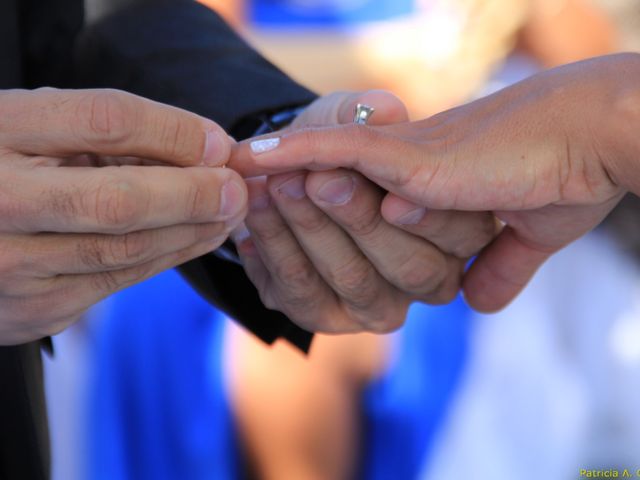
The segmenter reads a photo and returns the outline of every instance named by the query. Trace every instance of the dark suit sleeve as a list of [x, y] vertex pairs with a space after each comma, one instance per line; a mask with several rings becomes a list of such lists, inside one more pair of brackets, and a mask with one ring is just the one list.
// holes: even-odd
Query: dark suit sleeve
[[[156, 0], [126, 8], [91, 26], [79, 39], [76, 59], [78, 86], [118, 88], [192, 111], [212, 119], [236, 136], [246, 136], [253, 126], [249, 120], [259, 114], [310, 103], [316, 96], [290, 79], [246, 44], [211, 10], [191, 0]], [[304, 350], [308, 349], [312, 335], [293, 324], [282, 313], [266, 309], [260, 300], [257, 292], [240, 267], [209, 254], [179, 267], [189, 282], [207, 299], [269, 344], [281, 336]]]

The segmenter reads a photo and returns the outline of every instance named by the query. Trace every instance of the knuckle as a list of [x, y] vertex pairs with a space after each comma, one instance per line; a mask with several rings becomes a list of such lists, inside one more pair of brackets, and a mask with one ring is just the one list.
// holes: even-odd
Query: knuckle
[[197, 220], [211, 217], [212, 210], [211, 203], [207, 201], [207, 195], [203, 186], [204, 185], [194, 182], [188, 187], [185, 197], [185, 214], [189, 220]]
[[451, 259], [448, 272], [446, 276], [437, 288], [421, 297], [429, 303], [434, 305], [447, 304], [455, 300], [460, 290], [464, 269], [464, 263], [456, 259]]
[[164, 115], [160, 122], [160, 126], [158, 130], [162, 144], [163, 150], [168, 158], [181, 158], [188, 157], [188, 164], [195, 164], [197, 159], [191, 154], [196, 150], [192, 148], [193, 137], [188, 134], [187, 129], [181, 118], [176, 118], [170, 115]]
[[93, 276], [94, 287], [99, 291], [110, 293], [135, 284], [139, 283], [149, 277], [154, 271], [154, 266], [151, 261], [141, 265], [120, 270], [106, 271], [100, 273]]
[[[431, 233], [430, 237], [444, 246], [446, 251], [459, 258], [467, 258], [477, 253], [492, 240], [496, 232], [496, 228], [494, 218], [491, 213], [484, 213], [480, 214], [474, 213], [462, 214], [454, 212], [449, 212], [447, 216], [447, 221], [436, 222], [437, 224], [436, 229], [431, 229]], [[450, 232], [459, 232], [453, 238]]]
[[130, 137], [133, 125], [134, 113], [130, 107], [127, 97], [124, 93], [114, 90], [105, 89], [91, 92], [79, 100], [74, 125], [77, 125], [78, 131], [83, 132], [84, 140], [90, 143], [96, 142], [113, 144], [125, 143]]
[[356, 236], [365, 237], [374, 233], [379, 227], [383, 221], [378, 209], [364, 209], [359, 212], [352, 212], [345, 221], [348, 223], [348, 227]]
[[59, 188], [52, 186], [45, 192], [46, 203], [47, 207], [54, 216], [64, 218], [74, 218], [80, 213], [81, 207], [78, 203], [78, 198], [81, 196], [79, 187], [64, 188]]
[[98, 237], [89, 237], [89, 238], [79, 241], [77, 245], [77, 257], [82, 264], [91, 267], [99, 267], [97, 268], [107, 267], [110, 263], [107, 259], [105, 253], [106, 250], [103, 245], [104, 241]]
[[252, 236], [267, 245], [275, 245], [279, 244], [281, 239], [289, 235], [289, 231], [287, 227], [280, 222], [269, 221], [265, 222], [257, 216], [250, 213], [246, 219], [246, 224]]
[[[98, 225], [123, 233], [130, 230], [135, 227], [140, 220], [144, 216], [147, 206], [142, 196], [132, 183], [123, 179], [111, 178], [101, 182], [95, 190], [95, 193], [92, 199], [94, 216]], [[91, 211], [91, 208], [85, 209]]]
[[301, 316], [295, 319], [304, 328], [310, 331], [328, 334], [352, 334], [365, 332], [366, 329], [356, 318], [348, 308], [337, 304], [337, 308], [319, 308], [315, 310], [306, 309]]
[[405, 301], [401, 306], [396, 302], [386, 305], [387, 308], [378, 308], [371, 312], [369, 312], [365, 315], [361, 312], [354, 312], [354, 317], [360, 324], [364, 331], [377, 334], [388, 334], [400, 328], [404, 323], [409, 302]]
[[451, 284], [445, 284], [434, 293], [429, 294], [422, 297], [424, 301], [431, 305], [445, 305], [450, 303], [455, 300], [459, 291], [459, 287], [455, 287]]
[[78, 248], [78, 255], [82, 263], [91, 267], [106, 268], [114, 268], [126, 266], [145, 261], [148, 257], [152, 249], [152, 240], [149, 232], [137, 232], [115, 236], [93, 237], [79, 243]]
[[376, 334], [388, 334], [393, 332], [401, 328], [405, 321], [399, 321], [396, 319], [385, 319], [382, 321], [375, 321], [373, 322], [369, 321], [366, 325], [366, 331]]
[[305, 212], [305, 214], [297, 216], [295, 220], [295, 228], [305, 233], [312, 235], [321, 232], [326, 229], [331, 222], [330, 218], [319, 210], [312, 208]]
[[346, 263], [330, 274], [330, 283], [335, 286], [338, 295], [342, 298], [350, 305], [358, 309], [368, 309], [374, 304], [378, 297], [378, 290], [377, 273], [372, 265], [366, 260], [360, 257], [354, 257], [352, 260]]
[[119, 287], [119, 283], [116, 272], [112, 271], [105, 271], [91, 276], [92, 288], [99, 292], [108, 292], [108, 293], [116, 291]]
[[153, 262], [148, 262], [137, 266], [119, 271], [117, 279], [122, 287], [127, 287], [139, 283], [148, 278], [157, 270]]
[[444, 256], [430, 252], [423, 252], [423, 253], [412, 255], [398, 268], [394, 272], [394, 284], [404, 291], [411, 294], [422, 295], [432, 291], [441, 285], [447, 274], [447, 263]]
[[313, 130], [311, 129], [305, 129], [300, 132], [302, 136], [302, 143], [308, 148], [314, 149], [308, 151], [315, 151], [315, 147], [317, 146], [317, 140]]
[[117, 237], [115, 242], [112, 242], [113, 248], [114, 258], [120, 261], [124, 264], [132, 264], [146, 261], [152, 252], [153, 242], [153, 235], [148, 232], [134, 232]]
[[316, 282], [317, 274], [309, 261], [300, 254], [296, 254], [288, 257], [278, 264], [275, 269], [275, 273], [279, 279], [285, 283], [303, 291], [312, 286]]

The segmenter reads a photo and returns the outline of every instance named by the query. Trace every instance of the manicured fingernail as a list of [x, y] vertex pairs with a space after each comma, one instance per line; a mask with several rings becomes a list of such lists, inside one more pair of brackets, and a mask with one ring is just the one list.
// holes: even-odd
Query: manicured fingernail
[[347, 175], [327, 182], [320, 188], [317, 194], [318, 198], [322, 201], [336, 205], [342, 205], [348, 202], [352, 198], [355, 187], [355, 183], [352, 177]]
[[306, 194], [305, 187], [305, 175], [298, 175], [280, 184], [277, 188], [277, 192], [286, 196], [293, 199], [298, 200], [304, 198]]
[[264, 210], [270, 206], [271, 200], [269, 194], [261, 194], [257, 195], [250, 195], [249, 200], [249, 207], [250, 211], [257, 211]]
[[229, 137], [227, 135], [215, 130], [207, 130], [205, 137], [205, 145], [203, 155], [203, 164], [211, 166], [220, 166], [225, 164], [228, 159], [223, 157], [222, 152], [228, 152]]
[[259, 140], [252, 141], [250, 144], [250, 147], [253, 153], [257, 155], [271, 151], [275, 149], [279, 146], [280, 142], [279, 136], [274, 138], [270, 138]]
[[250, 238], [250, 233], [244, 223], [243, 223], [232, 231], [230, 235], [236, 245], [237, 245]]
[[232, 232], [231, 236], [236, 246], [237, 251], [243, 256], [255, 256], [257, 252], [255, 245], [252, 239], [249, 231], [243, 223]]
[[426, 209], [422, 207], [412, 210], [398, 218], [395, 223], [402, 225], [415, 225], [419, 223], [423, 218], [426, 213]]
[[221, 190], [220, 209], [220, 215], [226, 218], [234, 217], [244, 209], [245, 200], [245, 191], [235, 180], [228, 180], [223, 186]]

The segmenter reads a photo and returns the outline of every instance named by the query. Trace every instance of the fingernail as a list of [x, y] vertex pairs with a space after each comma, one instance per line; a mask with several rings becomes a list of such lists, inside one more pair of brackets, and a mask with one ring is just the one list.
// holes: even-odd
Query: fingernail
[[230, 236], [236, 245], [237, 245], [250, 238], [250, 233], [245, 224], [242, 223], [232, 231]]
[[250, 144], [250, 147], [253, 153], [257, 155], [271, 151], [275, 149], [279, 146], [280, 142], [280, 137], [273, 137], [275, 138], [270, 138], [259, 140], [252, 141]]
[[230, 141], [227, 135], [215, 130], [207, 130], [205, 137], [205, 145], [203, 155], [203, 164], [211, 166], [220, 166], [225, 164], [227, 159], [222, 157], [221, 152], [228, 151], [227, 144]]
[[257, 254], [256, 248], [249, 231], [243, 223], [239, 226], [231, 233], [231, 237], [235, 243], [237, 251], [243, 256], [253, 256]]
[[221, 190], [220, 211], [220, 215], [226, 218], [234, 217], [244, 209], [245, 197], [245, 191], [235, 180], [228, 180], [223, 186]]
[[293, 199], [298, 200], [304, 198], [306, 194], [305, 187], [305, 175], [298, 175], [281, 184], [277, 188], [277, 192], [286, 196]]
[[352, 177], [347, 175], [327, 182], [320, 188], [317, 194], [318, 198], [322, 201], [336, 205], [341, 205], [346, 203], [352, 198], [355, 187], [355, 183]]
[[250, 211], [257, 211], [264, 210], [270, 206], [271, 200], [269, 194], [261, 194], [257, 195], [250, 195], [249, 200], [249, 207]]
[[426, 208], [421, 207], [416, 209], [412, 210], [398, 218], [395, 223], [402, 225], [415, 225], [419, 223], [423, 219], [426, 212]]

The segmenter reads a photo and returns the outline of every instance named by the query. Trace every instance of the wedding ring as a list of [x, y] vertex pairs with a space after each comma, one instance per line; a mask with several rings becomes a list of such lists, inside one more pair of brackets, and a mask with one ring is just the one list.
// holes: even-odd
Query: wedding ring
[[366, 125], [371, 117], [376, 110], [372, 107], [367, 105], [361, 104], [357, 104], [355, 109], [354, 116], [354, 123], [361, 125]]

